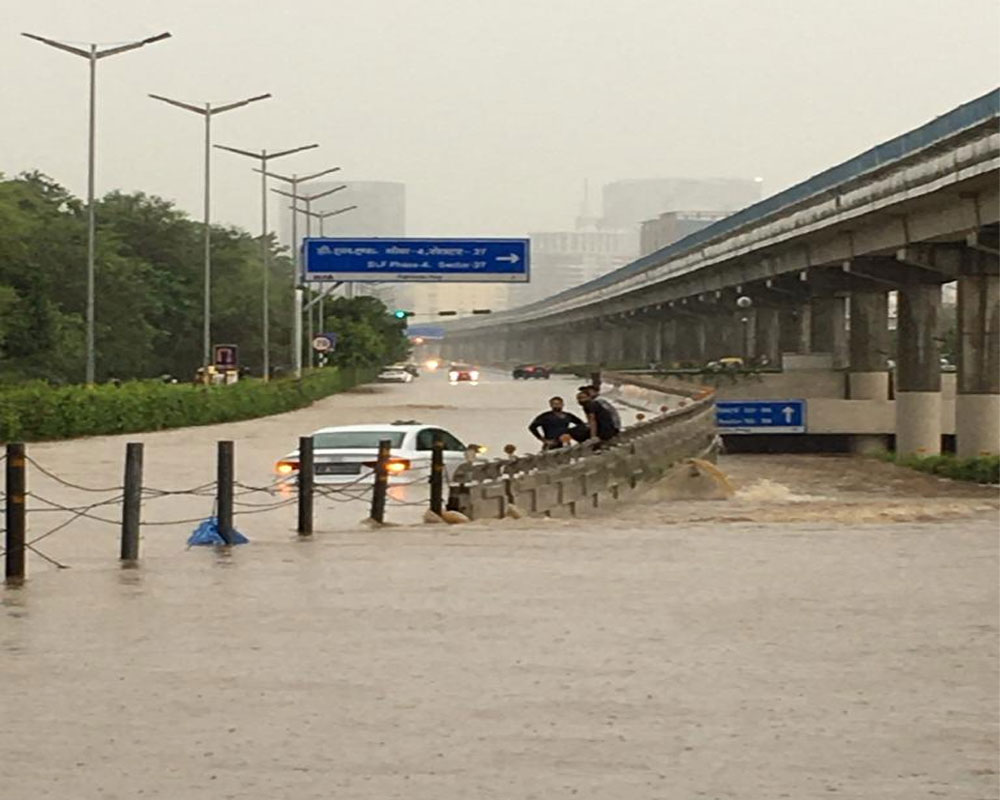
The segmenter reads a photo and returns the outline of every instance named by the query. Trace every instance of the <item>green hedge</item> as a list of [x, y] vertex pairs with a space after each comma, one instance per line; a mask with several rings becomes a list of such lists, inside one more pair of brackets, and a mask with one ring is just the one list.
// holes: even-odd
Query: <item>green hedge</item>
[[301, 380], [289, 378], [265, 382], [259, 379], [244, 379], [230, 386], [201, 386], [190, 384], [167, 384], [157, 381], [135, 381], [114, 385], [83, 386], [79, 385], [56, 387], [41, 383], [32, 383], [0, 389], [0, 441], [36, 441], [135, 432], [228, 422], [275, 414], [303, 407], [319, 399], [372, 379], [376, 370], [369, 368], [327, 368], [307, 371]]
[[971, 481], [984, 484], [1000, 484], [1000, 456], [986, 456], [961, 459], [949, 454], [926, 456], [898, 456], [893, 453], [887, 453], [881, 456], [885, 460], [906, 467], [957, 480]]

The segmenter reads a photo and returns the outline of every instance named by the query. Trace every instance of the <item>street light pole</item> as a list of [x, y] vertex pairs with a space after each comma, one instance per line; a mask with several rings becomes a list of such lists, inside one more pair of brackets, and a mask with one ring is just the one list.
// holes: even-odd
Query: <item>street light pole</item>
[[[306, 238], [311, 238], [311, 222], [312, 218], [311, 203], [316, 200], [347, 188], [345, 184], [331, 189], [305, 196], [301, 195], [293, 199], [293, 203], [297, 200], [302, 200], [305, 204], [304, 210], [293, 205], [293, 213], [297, 211], [306, 213]], [[306, 342], [311, 343], [314, 334], [313, 315], [310, 304], [307, 309], [308, 313], [307, 322]], [[313, 367], [313, 351], [310, 344], [307, 349], [309, 366]], [[273, 191], [284, 196], [293, 197], [293, 195], [280, 189], [274, 189]], [[303, 290], [312, 292], [312, 288], [310, 284], [303, 282]]]
[[205, 121], [204, 184], [204, 271], [203, 330], [203, 345], [202, 366], [207, 368], [211, 359], [211, 268], [210, 212], [211, 120], [214, 115], [272, 97], [269, 92], [242, 100], [214, 107], [207, 101], [203, 107], [183, 102], [163, 96], [152, 94], [148, 96], [179, 108], [203, 115]]
[[[334, 210], [323, 212], [316, 212], [306, 209], [297, 209], [308, 216], [306, 218], [315, 218], [319, 219], [320, 229], [320, 237], [325, 237], [325, 230], [324, 225], [327, 218], [339, 215], [348, 212], [357, 208], [357, 205], [351, 205]], [[325, 297], [329, 294], [332, 289], [328, 289], [325, 291], [321, 292], [318, 298], [318, 303], [315, 299], [311, 302], [316, 303], [318, 311], [317, 315], [320, 328], [319, 334], [323, 333], [322, 327], [324, 323], [325, 316], [324, 311], [324, 303]], [[339, 283], [331, 287], [335, 288]]]
[[262, 149], [259, 153], [217, 144], [216, 148], [259, 160], [261, 179], [261, 255], [263, 271], [262, 324], [262, 374], [265, 381], [269, 380], [270, 372], [269, 296], [270, 268], [270, 250], [267, 238], [268, 232], [267, 209], [267, 183], [268, 177], [266, 170], [268, 161], [278, 158], [318, 147], [318, 144], [311, 144], [272, 153], [268, 153], [266, 149]]
[[99, 49], [99, 44], [91, 43], [85, 49], [29, 33], [21, 33], [22, 36], [87, 59], [89, 64], [89, 111], [88, 134], [87, 220], [87, 286], [86, 309], [86, 355], [85, 378], [87, 384], [94, 384], [96, 371], [95, 302], [95, 246], [96, 230], [94, 200], [95, 189], [96, 135], [96, 62], [103, 58], [136, 49], [171, 37], [169, 31], [158, 35], [120, 45]]
[[[300, 258], [297, 225], [297, 213], [292, 212], [292, 232], [293, 274], [292, 278], [293, 294], [293, 330], [291, 347], [295, 376], [300, 379], [302, 372], [302, 322], [301, 318], [302, 308], [302, 290], [300, 286]], [[297, 206], [299, 184], [307, 182], [317, 178], [340, 170], [340, 167], [334, 167], [309, 175], [300, 177], [296, 174], [288, 176], [262, 170], [255, 170], [277, 179], [285, 181], [291, 185], [292, 191], [293, 206]]]

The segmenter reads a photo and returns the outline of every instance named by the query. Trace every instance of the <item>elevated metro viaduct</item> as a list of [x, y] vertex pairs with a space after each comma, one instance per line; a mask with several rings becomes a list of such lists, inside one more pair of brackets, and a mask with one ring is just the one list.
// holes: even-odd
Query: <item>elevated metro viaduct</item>
[[[742, 353], [780, 363], [783, 353], [828, 353], [846, 371], [849, 400], [888, 400], [889, 291], [898, 292], [895, 427], [897, 453], [939, 453], [942, 433], [940, 354], [942, 284], [957, 280], [959, 341], [956, 410], [956, 449], [961, 456], [1000, 452], [1000, 196], [1000, 88], [607, 275], [528, 306], [482, 318], [459, 320], [447, 327], [443, 356], [481, 362], [537, 361], [600, 364], [696, 362]], [[752, 298], [752, 308], [740, 309], [735, 300], [744, 295]]]

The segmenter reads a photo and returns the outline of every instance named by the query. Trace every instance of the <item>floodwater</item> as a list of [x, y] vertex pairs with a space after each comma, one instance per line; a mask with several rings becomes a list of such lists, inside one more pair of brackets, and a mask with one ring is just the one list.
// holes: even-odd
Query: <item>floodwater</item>
[[[29, 553], [29, 581], [4, 590], [0, 627], [0, 798], [428, 798], [666, 798], [952, 798], [986, 800], [998, 796], [997, 731], [997, 492], [848, 457], [732, 456], [720, 460], [737, 493], [728, 501], [667, 500], [656, 488], [599, 518], [484, 522], [455, 527], [408, 525], [416, 509], [390, 506], [397, 528], [363, 529], [364, 503], [320, 501], [316, 536], [302, 542], [294, 537], [294, 506], [239, 516], [237, 525], [252, 541], [229, 552], [184, 546], [194, 523], [145, 527], [139, 567], [120, 569], [115, 526], [81, 518], [37, 544], [62, 570]], [[572, 398], [575, 380], [520, 382], [490, 373], [481, 384], [451, 386], [440, 376], [424, 376], [411, 385], [365, 387], [290, 414], [224, 426], [30, 445], [29, 455], [65, 480], [94, 487], [118, 486], [126, 440], [146, 441], [146, 484], [163, 490], [211, 483], [216, 439], [235, 440], [239, 480], [251, 486], [271, 483], [271, 465], [305, 433], [325, 425], [412, 418], [440, 424], [496, 453], [507, 441], [530, 448], [524, 425], [553, 392]], [[146, 521], [195, 520], [211, 512], [211, 496], [152, 498], [143, 509]], [[48, 500], [68, 507], [115, 497], [65, 487], [31, 470], [32, 509]], [[29, 519], [35, 536], [68, 519], [63, 512], [36, 512]], [[281, 498], [251, 493], [243, 501], [268, 504]], [[114, 521], [118, 510], [111, 504], [92, 513]]]

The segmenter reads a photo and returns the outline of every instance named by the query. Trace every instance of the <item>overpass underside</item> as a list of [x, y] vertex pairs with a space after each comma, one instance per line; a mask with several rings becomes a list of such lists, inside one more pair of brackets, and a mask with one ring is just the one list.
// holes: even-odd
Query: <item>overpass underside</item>
[[[558, 295], [546, 302], [498, 315], [489, 322], [462, 322], [447, 333], [445, 356], [491, 363], [534, 361], [604, 365], [697, 365], [732, 355], [779, 365], [784, 354], [824, 353], [847, 374], [847, 398], [859, 401], [889, 400], [890, 292], [896, 297], [895, 429], [897, 453], [933, 454], [941, 451], [941, 401], [942, 285], [956, 282], [958, 342], [955, 429], [959, 456], [1000, 453], [1000, 140], [996, 113], [902, 156], [678, 250], [668, 247], [659, 261], [647, 257], [641, 267]], [[741, 296], [751, 300], [745, 308], [736, 302]]]

